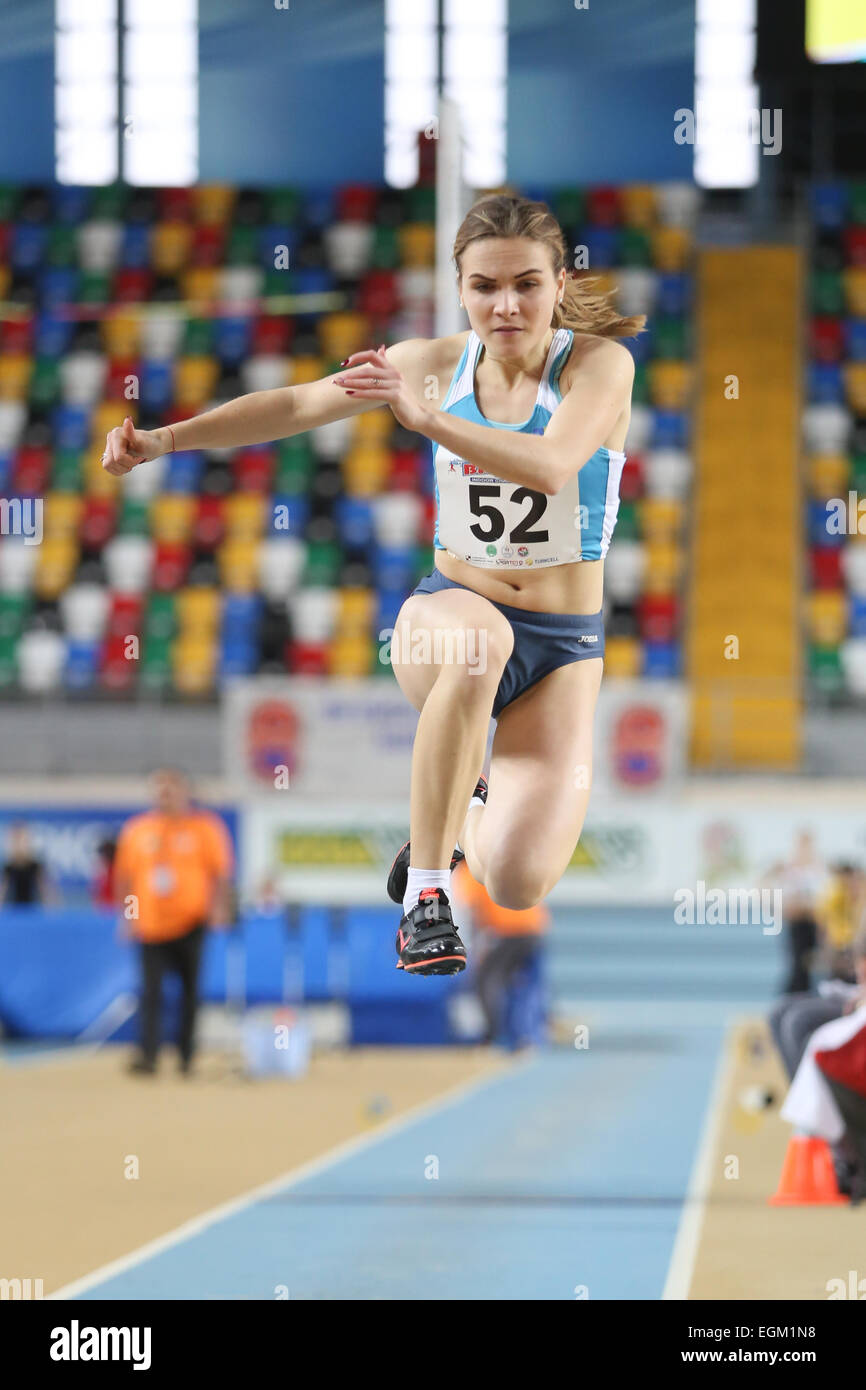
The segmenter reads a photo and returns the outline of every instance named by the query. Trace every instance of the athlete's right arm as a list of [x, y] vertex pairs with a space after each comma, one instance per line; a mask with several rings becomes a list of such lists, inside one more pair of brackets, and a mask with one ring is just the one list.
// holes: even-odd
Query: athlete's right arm
[[[118, 476], [128, 473], [137, 464], [176, 450], [219, 449], [258, 444], [292, 436], [338, 420], [383, 407], [381, 402], [353, 399], [333, 384], [339, 372], [312, 382], [247, 394], [193, 417], [153, 431], [136, 430], [130, 417], [108, 433], [103, 466], [108, 473]], [[411, 339], [388, 348], [389, 357], [410, 382], [424, 349], [430, 346], [427, 340]]]

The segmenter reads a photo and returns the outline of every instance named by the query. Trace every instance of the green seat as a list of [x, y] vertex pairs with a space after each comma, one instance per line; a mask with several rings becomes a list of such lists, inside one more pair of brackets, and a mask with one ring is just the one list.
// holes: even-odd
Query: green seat
[[110, 185], [94, 187], [89, 217], [95, 220], [123, 220], [124, 215], [130, 190], [125, 184], [118, 182]]
[[82, 468], [83, 456], [81, 450], [70, 448], [60, 448], [55, 451], [52, 475], [52, 491], [66, 493], [82, 491]]
[[371, 264], [374, 269], [397, 269], [400, 263], [398, 237], [396, 228], [387, 226], [377, 226], [374, 235], [371, 253]]
[[654, 357], [665, 360], [684, 360], [688, 357], [687, 328], [685, 319], [681, 317], [660, 316], [655, 319], [652, 331], [653, 353]]
[[651, 267], [652, 263], [651, 244], [649, 236], [646, 232], [640, 229], [631, 227], [624, 227], [621, 232], [620, 239], [620, 253], [622, 264], [628, 267]]
[[301, 203], [300, 195], [296, 189], [289, 187], [271, 189], [268, 195], [266, 220], [273, 223], [295, 223], [299, 219]]
[[147, 603], [144, 626], [146, 651], [152, 644], [156, 647], [170, 642], [174, 635], [176, 627], [175, 604], [175, 595], [170, 593], [153, 593]]
[[124, 499], [117, 527], [117, 535], [129, 535], [146, 536], [150, 535], [149, 516], [149, 503], [146, 499], [142, 499], [127, 495]]
[[432, 545], [417, 545], [415, 553], [414, 580], [415, 585], [434, 569], [434, 549]]
[[107, 304], [111, 298], [112, 278], [111, 273], [99, 271], [85, 271], [80, 275], [75, 297], [77, 303], [90, 303]]
[[860, 495], [866, 495], [866, 453], [853, 453], [851, 457], [851, 473], [849, 486]]
[[180, 353], [182, 357], [195, 356], [206, 356], [212, 353], [213, 333], [213, 324], [211, 320], [198, 318], [190, 318], [186, 323]]
[[585, 196], [583, 190], [577, 187], [565, 187], [558, 190], [553, 199], [553, 213], [562, 226], [575, 228], [584, 221], [585, 213]]
[[17, 640], [21, 633], [25, 619], [31, 607], [31, 595], [26, 593], [5, 593], [0, 595], [0, 640], [10, 639]]
[[850, 209], [849, 220], [853, 223], [861, 226], [866, 225], [866, 182], [858, 181], [850, 184], [849, 190], [850, 198]]
[[333, 587], [337, 584], [342, 558], [342, 549], [336, 541], [308, 542], [306, 561], [302, 583], [306, 587]]
[[635, 502], [621, 502], [617, 513], [616, 536], [619, 539], [635, 540], [640, 538], [640, 527]]
[[38, 357], [34, 365], [30, 380], [28, 396], [31, 405], [45, 408], [53, 406], [58, 402], [60, 393], [60, 359]]
[[75, 229], [67, 224], [55, 224], [51, 229], [46, 250], [46, 262], [50, 267], [65, 268], [77, 265], [77, 251], [75, 235]]
[[231, 230], [225, 252], [224, 263], [228, 265], [250, 265], [258, 263], [258, 229], [240, 225], [234, 225]]
[[409, 222], [435, 223], [436, 213], [436, 200], [435, 187], [431, 185], [423, 185], [407, 190], [407, 214]]
[[813, 272], [811, 279], [811, 308], [813, 313], [823, 315], [845, 315], [845, 297], [842, 276], [839, 272], [821, 270]]
[[810, 677], [816, 689], [824, 696], [835, 696], [843, 693], [845, 688], [845, 678], [841, 660], [840, 649], [836, 647], [824, 647], [810, 644], [808, 648], [808, 665]]
[[300, 434], [278, 442], [274, 487], [274, 493], [278, 495], [297, 496], [308, 493], [315, 470], [315, 459], [309, 438]]
[[0, 687], [7, 687], [15, 683], [17, 679], [17, 663], [16, 652], [18, 639], [17, 635], [0, 636]]
[[14, 220], [17, 207], [20, 190], [18, 186], [4, 183], [0, 183], [0, 222], [10, 221]]
[[636, 404], [649, 404], [649, 395], [648, 376], [646, 364], [636, 362], [632, 394], [632, 402]]

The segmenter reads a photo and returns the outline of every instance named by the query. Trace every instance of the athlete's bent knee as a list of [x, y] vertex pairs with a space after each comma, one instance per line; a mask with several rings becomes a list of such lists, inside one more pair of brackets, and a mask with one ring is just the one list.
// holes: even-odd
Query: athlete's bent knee
[[530, 864], [523, 864], [513, 861], [509, 863], [500, 861], [485, 865], [485, 887], [490, 896], [497, 905], [510, 910], [527, 910], [539, 904], [549, 890], [546, 877]]

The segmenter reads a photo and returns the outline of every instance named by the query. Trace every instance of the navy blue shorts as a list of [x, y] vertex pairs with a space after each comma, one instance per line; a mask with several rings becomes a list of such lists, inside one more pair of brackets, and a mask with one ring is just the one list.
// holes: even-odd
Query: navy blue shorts
[[[488, 600], [506, 617], [514, 632], [514, 647], [503, 673], [492, 709], [493, 718], [497, 718], [503, 709], [544, 677], [560, 667], [579, 660], [604, 656], [604, 628], [602, 611], [589, 615], [560, 614], [530, 611]], [[437, 568], [432, 573], [423, 578], [412, 594], [427, 594], [450, 588], [469, 588], [448, 578]]]

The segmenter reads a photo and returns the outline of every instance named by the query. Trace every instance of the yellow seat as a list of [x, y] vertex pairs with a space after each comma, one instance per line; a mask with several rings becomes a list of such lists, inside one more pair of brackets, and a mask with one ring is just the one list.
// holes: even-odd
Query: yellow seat
[[29, 354], [19, 353], [0, 354], [0, 399], [21, 401], [26, 398], [33, 367], [33, 359]]
[[[299, 354], [291, 358], [291, 384], [301, 384], [316, 381], [325, 376], [327, 371], [327, 364], [322, 356], [310, 354]], [[336, 392], [336, 387], [330, 387]]]
[[[188, 268], [178, 278], [184, 299], [190, 301], [196, 301], [206, 307], [219, 299], [221, 267], [197, 266]], [[194, 317], [196, 310], [191, 311]]]
[[152, 267], [159, 275], [174, 276], [187, 265], [192, 242], [193, 228], [187, 223], [175, 221], [158, 223], [152, 228], [150, 246]]
[[196, 499], [191, 496], [167, 493], [155, 498], [150, 511], [150, 520], [151, 534], [156, 541], [170, 543], [183, 543], [190, 537], [196, 512]]
[[848, 312], [855, 317], [866, 317], [866, 267], [850, 267], [843, 272], [843, 285]]
[[689, 365], [685, 362], [660, 360], [649, 363], [648, 379], [651, 402], [656, 408], [679, 411], [686, 408], [691, 376]]
[[104, 498], [116, 497], [121, 489], [122, 479], [106, 472], [102, 460], [102, 455], [105, 445], [105, 434], [98, 444], [92, 444], [85, 453], [82, 462], [81, 474], [83, 491], [86, 495]]
[[648, 229], [653, 226], [656, 220], [656, 194], [653, 186], [644, 184], [631, 184], [623, 187], [620, 193], [620, 203], [624, 223], [630, 227]]
[[857, 362], [847, 364], [844, 368], [844, 375], [846, 398], [849, 405], [855, 413], [859, 415], [866, 414], [866, 363]]
[[337, 622], [337, 632], [340, 637], [364, 635], [369, 636], [374, 620], [376, 605], [375, 595], [371, 589], [345, 588], [338, 591]]
[[222, 586], [227, 592], [245, 594], [255, 592], [258, 588], [258, 543], [255, 539], [243, 538], [234, 538], [224, 541], [217, 549], [217, 560]]
[[656, 228], [651, 237], [653, 265], [658, 269], [667, 272], [677, 272], [686, 268], [691, 250], [691, 236], [687, 228], [672, 226], [661, 226]]
[[342, 474], [346, 491], [349, 495], [366, 497], [376, 495], [384, 489], [391, 469], [391, 455], [389, 450], [378, 444], [354, 444], [343, 458]]
[[682, 567], [683, 555], [678, 546], [672, 542], [650, 541], [647, 545], [647, 559], [644, 583], [644, 589], [647, 594], [655, 596], [671, 594], [677, 591]]
[[237, 192], [233, 186], [218, 184], [202, 184], [193, 187], [192, 192], [195, 220], [201, 224], [223, 225], [228, 221], [232, 213]]
[[[12, 273], [11, 268], [5, 264], [0, 264], [0, 298], [5, 300], [10, 286]], [[22, 318], [27, 315], [22, 314]]]
[[364, 635], [359, 634], [354, 636], [346, 635], [336, 637], [331, 643], [327, 652], [327, 663], [329, 674], [335, 677], [353, 678], [370, 675], [373, 659], [373, 647], [368, 634]]
[[34, 589], [39, 599], [54, 600], [67, 588], [73, 577], [79, 559], [79, 548], [74, 538], [63, 536], [45, 537], [39, 546], [36, 563]]
[[90, 445], [94, 448], [98, 447], [98, 453], [101, 455], [105, 447], [106, 436], [112, 429], [121, 427], [125, 416], [130, 416], [134, 425], [138, 427], [138, 404], [135, 400], [121, 401], [104, 400], [94, 405], [90, 418]]
[[845, 592], [838, 590], [816, 590], [807, 595], [806, 603], [808, 628], [811, 641], [820, 646], [836, 647], [847, 636], [848, 622], [847, 600]]
[[177, 594], [175, 608], [179, 631], [214, 633], [219, 625], [221, 614], [221, 595], [218, 588], [206, 586], [193, 586], [183, 589]]
[[407, 223], [398, 229], [398, 242], [402, 268], [415, 268], [432, 267], [435, 263], [435, 226], [431, 223]]
[[807, 468], [809, 491], [813, 497], [820, 500], [843, 495], [848, 487], [850, 468], [848, 457], [843, 454], [819, 453], [813, 455], [808, 459]]
[[196, 695], [209, 691], [213, 687], [216, 668], [216, 642], [207, 636], [185, 634], [175, 639], [171, 646], [171, 664], [174, 687], [181, 693]]
[[352, 417], [351, 421], [353, 443], [358, 445], [377, 444], [385, 445], [391, 436], [394, 428], [394, 420], [389, 410], [376, 410]]
[[225, 498], [224, 515], [227, 539], [253, 539], [260, 536], [264, 528], [266, 500], [262, 494], [252, 493], [237, 493]]
[[319, 340], [324, 358], [329, 362], [340, 362], [352, 353], [373, 346], [369, 340], [369, 323], [367, 317], [358, 313], [347, 312], [326, 314], [317, 325]]
[[175, 400], [179, 405], [193, 407], [203, 406], [210, 399], [217, 383], [219, 372], [219, 365], [216, 358], [208, 356], [188, 356], [179, 358], [175, 366], [174, 385]]
[[641, 674], [642, 666], [642, 647], [636, 638], [625, 636], [611, 636], [606, 639], [604, 662], [605, 677], [635, 678]]
[[100, 324], [100, 335], [107, 357], [113, 361], [124, 361], [137, 356], [140, 350], [141, 324], [141, 316], [135, 313], [121, 311], [102, 320]]
[[43, 514], [43, 536], [48, 537], [73, 538], [77, 536], [78, 527], [84, 503], [83, 497], [78, 494], [51, 492], [46, 496]]
[[685, 506], [682, 500], [675, 499], [647, 497], [637, 503], [637, 510], [641, 526], [641, 534], [646, 541], [652, 543], [675, 542], [681, 530], [685, 513]]

